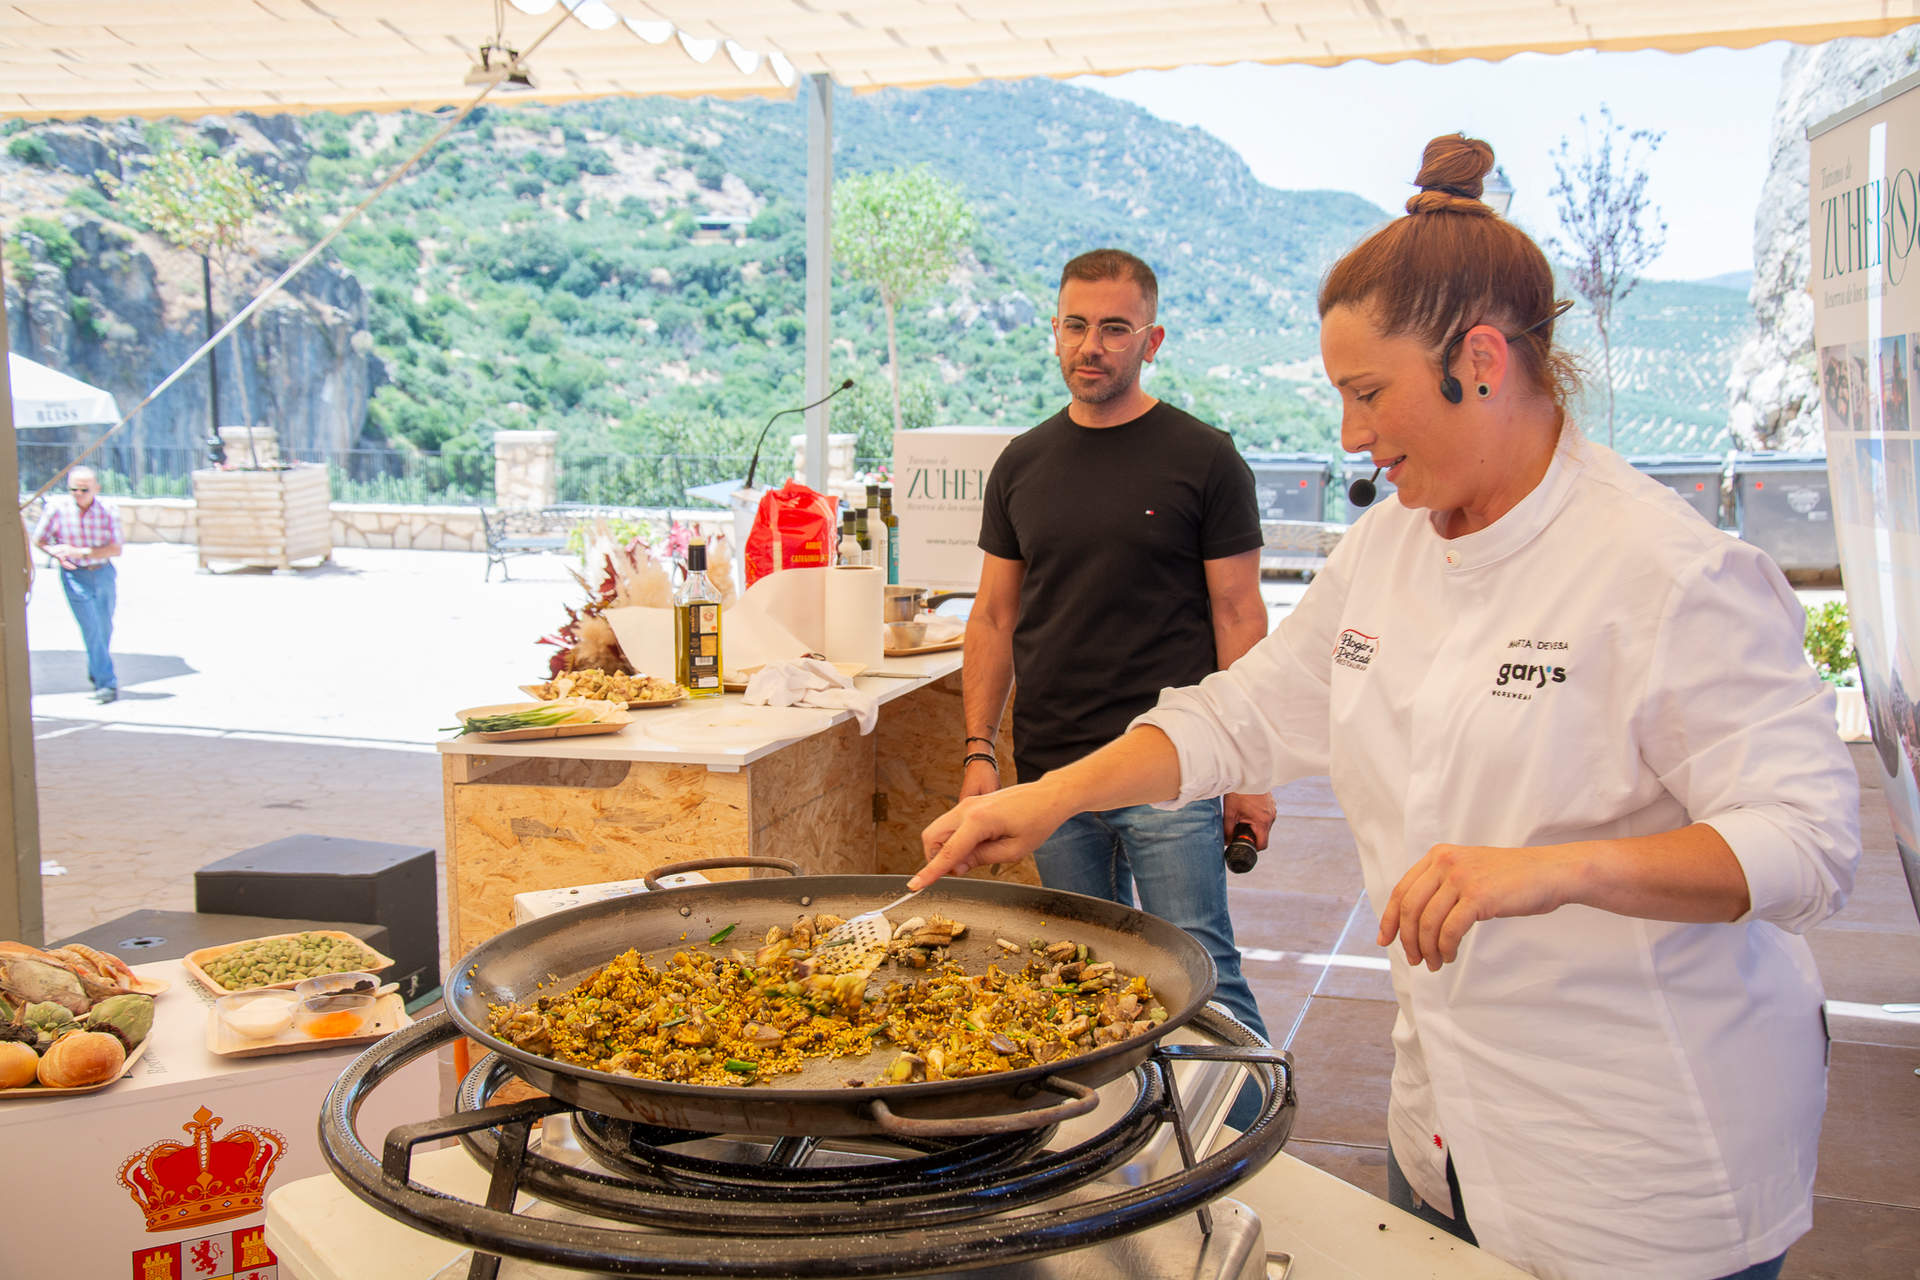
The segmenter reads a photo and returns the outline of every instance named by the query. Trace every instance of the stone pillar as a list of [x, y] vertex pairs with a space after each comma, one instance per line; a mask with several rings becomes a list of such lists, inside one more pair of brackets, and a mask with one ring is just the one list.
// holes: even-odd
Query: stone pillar
[[[853, 433], [832, 433], [827, 436], [827, 443], [824, 473], [826, 483], [819, 491], [846, 499], [855, 507], [863, 505], [863, 501], [851, 501], [856, 497], [864, 500], [864, 487], [856, 483], [855, 449], [858, 437]], [[808, 474], [806, 454], [806, 434], [790, 436], [794, 452], [793, 474], [798, 478]]]
[[219, 428], [218, 433], [223, 445], [225, 466], [234, 469], [273, 468], [280, 464], [277, 442], [277, 433], [274, 428], [257, 426], [228, 426]]
[[552, 505], [557, 501], [557, 432], [549, 430], [520, 430], [516, 431], [496, 431], [493, 436], [495, 451], [495, 501], [497, 506], [512, 508], [540, 508]]

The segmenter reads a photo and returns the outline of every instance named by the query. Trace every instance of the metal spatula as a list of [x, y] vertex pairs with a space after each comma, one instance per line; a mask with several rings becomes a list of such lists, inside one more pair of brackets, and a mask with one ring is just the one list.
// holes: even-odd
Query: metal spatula
[[872, 953], [884, 951], [892, 936], [892, 927], [884, 915], [917, 896], [920, 890], [906, 894], [881, 908], [850, 918], [834, 928], [815, 946], [812, 957], [815, 969], [822, 972], [836, 972], [862, 967]]

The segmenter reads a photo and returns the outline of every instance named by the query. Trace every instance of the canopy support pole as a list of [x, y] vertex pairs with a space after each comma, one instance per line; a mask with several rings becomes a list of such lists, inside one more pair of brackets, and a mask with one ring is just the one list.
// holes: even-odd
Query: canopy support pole
[[[22, 514], [16, 513], [8, 530], [0, 530], [0, 839], [12, 854], [0, 868], [0, 936], [39, 946], [45, 941], [41, 888], [40, 845], [30, 700], [31, 692], [25, 597], [30, 580], [30, 556]], [[20, 489], [10, 378], [4, 361], [0, 361], [0, 492], [18, 496]], [[0, 290], [0, 336], [7, 332], [4, 290]]]
[[[814, 73], [805, 78], [807, 158], [806, 215], [805, 402], [814, 402], [829, 394], [831, 319], [830, 314], [832, 162], [832, 77], [825, 73]], [[817, 492], [827, 491], [827, 447], [831, 405], [821, 404], [805, 413], [805, 483]]]

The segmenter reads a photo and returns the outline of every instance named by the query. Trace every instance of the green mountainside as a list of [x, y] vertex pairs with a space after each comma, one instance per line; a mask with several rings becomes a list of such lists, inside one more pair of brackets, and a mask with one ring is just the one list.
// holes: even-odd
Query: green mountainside
[[[340, 256], [373, 294], [373, 338], [392, 383], [376, 395], [371, 416], [379, 432], [434, 448], [484, 419], [494, 427], [560, 426], [571, 450], [641, 448], [650, 437], [694, 451], [739, 452], [740, 431], [802, 394], [804, 120], [796, 103], [632, 99], [541, 110], [495, 109], [439, 147], [341, 242]], [[1046, 327], [1059, 265], [1075, 252], [1107, 243], [1131, 248], [1159, 267], [1170, 338], [1154, 390], [1208, 414], [1251, 444], [1325, 445], [1333, 422], [1323, 406], [1286, 391], [1258, 368], [1313, 354], [1313, 288], [1331, 257], [1384, 215], [1353, 195], [1268, 189], [1218, 140], [1085, 90], [1041, 81], [843, 98], [836, 105], [836, 168], [839, 174], [925, 162], [966, 191], [982, 227], [952, 283], [901, 316], [909, 423], [1037, 421], [1063, 400]], [[836, 429], [860, 431], [862, 455], [887, 452], [881, 308], [870, 290], [841, 278], [836, 285], [836, 361], [860, 386], [836, 404]], [[416, 117], [311, 119], [312, 188], [352, 201], [365, 181], [431, 125]]]
[[[379, 200], [334, 246], [339, 262], [365, 292], [373, 388], [360, 445], [441, 452], [479, 476], [495, 429], [559, 430], [564, 457], [616, 454], [711, 458], [711, 467], [675, 471], [687, 482], [732, 474], [768, 415], [802, 399], [805, 117], [795, 101], [635, 98], [548, 108], [505, 104], [479, 109]], [[907, 425], [1036, 422], [1065, 401], [1046, 326], [1060, 264], [1075, 253], [1104, 244], [1135, 250], [1159, 270], [1168, 339], [1149, 383], [1152, 392], [1230, 430], [1243, 447], [1326, 451], [1336, 446], [1338, 407], [1318, 368], [1314, 290], [1330, 261], [1388, 215], [1352, 194], [1267, 188], [1221, 141], [1110, 97], [1048, 80], [836, 97], [836, 170], [840, 174], [924, 163], [965, 190], [980, 227], [954, 279], [900, 314]], [[1752, 320], [1743, 295], [1711, 284], [1647, 282], [1625, 303], [1615, 327], [1620, 447], [1631, 452], [1720, 449], [1725, 439], [1726, 371]], [[441, 125], [434, 115], [280, 117], [243, 133], [277, 149], [257, 162], [296, 181], [305, 201], [267, 235], [252, 280], [267, 279]], [[891, 451], [884, 325], [873, 291], [840, 277], [834, 282], [834, 373], [858, 384], [834, 403], [834, 430], [857, 432], [863, 458]], [[61, 215], [81, 242], [158, 247], [83, 178], [56, 175], [70, 186]], [[1599, 346], [1577, 310], [1562, 327], [1598, 378]], [[113, 326], [114, 299], [101, 298], [108, 322], [75, 328], [76, 352]], [[1590, 434], [1606, 439], [1603, 396], [1581, 409]], [[14, 127], [8, 155], [30, 157], [36, 126]], [[198, 329], [196, 289], [169, 321]], [[89, 147], [135, 137], [103, 127]]]

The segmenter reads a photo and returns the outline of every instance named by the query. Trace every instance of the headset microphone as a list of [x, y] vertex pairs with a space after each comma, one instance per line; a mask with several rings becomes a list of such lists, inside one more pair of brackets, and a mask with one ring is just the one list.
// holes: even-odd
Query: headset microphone
[[1372, 477], [1364, 479], [1356, 479], [1350, 486], [1348, 490], [1349, 501], [1356, 507], [1364, 507], [1369, 505], [1375, 500], [1377, 493], [1375, 481], [1383, 468], [1376, 466]]

